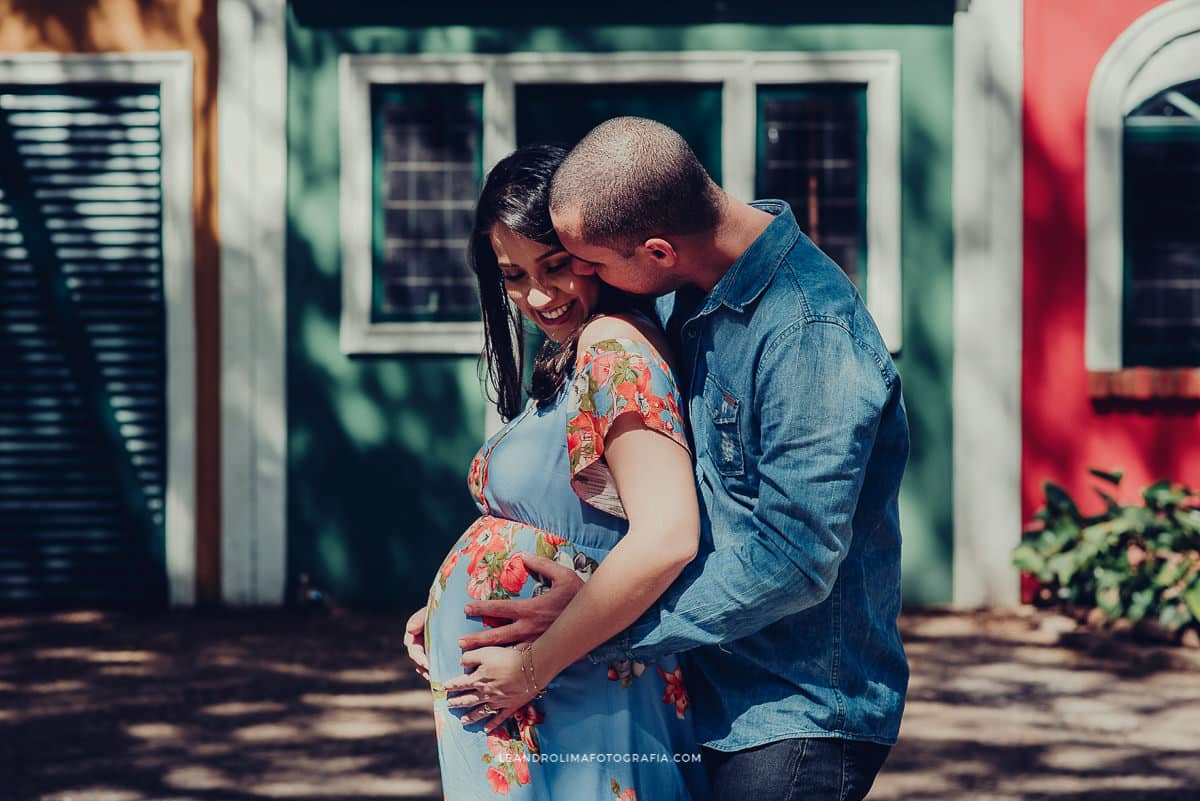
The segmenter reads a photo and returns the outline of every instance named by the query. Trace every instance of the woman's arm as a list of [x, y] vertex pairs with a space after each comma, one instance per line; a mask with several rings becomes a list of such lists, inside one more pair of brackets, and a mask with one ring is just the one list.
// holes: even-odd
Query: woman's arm
[[638, 619], [655, 601], [696, 555], [699, 532], [699, 514], [690, 456], [683, 448], [663, 435], [647, 429], [636, 414], [626, 414], [617, 419], [607, 441], [605, 457], [615, 481], [630, 524], [627, 534], [620, 540], [558, 620], [533, 643], [534, 668], [540, 683], [550, 678]]
[[[690, 455], [679, 443], [646, 427], [639, 415], [630, 411], [616, 418], [606, 438], [604, 454], [630, 524], [627, 532], [555, 622], [531, 645], [533, 673], [541, 689], [558, 673], [634, 622], [666, 589], [696, 554], [699, 534], [699, 513]], [[447, 692], [462, 692], [448, 701], [452, 707], [478, 707], [462, 718], [467, 724], [491, 715], [482, 704], [497, 711], [486, 727], [495, 727], [534, 696], [522, 664], [522, 653], [506, 648], [484, 648], [464, 654], [463, 665], [476, 671], [446, 683]]]

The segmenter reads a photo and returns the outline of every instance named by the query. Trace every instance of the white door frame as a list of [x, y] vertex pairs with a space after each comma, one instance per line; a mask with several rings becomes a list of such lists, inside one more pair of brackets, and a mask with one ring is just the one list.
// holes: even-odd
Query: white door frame
[[218, 0], [219, 66], [218, 94], [219, 212], [221, 268], [221, 598], [228, 605], [280, 605], [284, 599], [287, 557], [286, 521], [286, 302], [285, 219], [287, 152], [286, 122], [287, 62], [286, 33], [286, 0]]
[[1018, 600], [1019, 578], [1011, 562], [1011, 551], [1019, 541], [1022, 526], [1021, 505], [1022, 423], [1021, 419], [1023, 243], [1023, 156], [1022, 129], [1024, 0], [973, 0], [968, 11], [957, 12], [954, 23], [955, 71], [953, 183], [954, 230], [953, 491], [953, 604], [962, 607], [1014, 605]]

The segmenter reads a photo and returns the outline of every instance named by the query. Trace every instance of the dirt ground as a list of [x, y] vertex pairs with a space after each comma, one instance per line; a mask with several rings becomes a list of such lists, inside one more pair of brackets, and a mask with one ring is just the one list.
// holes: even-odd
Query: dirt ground
[[[0, 801], [200, 801], [441, 799], [428, 693], [403, 658], [399, 617], [350, 613], [313, 617], [285, 611], [227, 611], [146, 616], [89, 612], [0, 617]], [[1200, 801], [1200, 654], [1179, 649], [1135, 646], [1073, 630], [1067, 620], [1023, 610], [976, 613], [923, 612], [906, 615], [903, 625], [914, 677], [900, 741], [870, 796], [876, 801], [1015, 801], [1027, 799], [1070, 801]]]

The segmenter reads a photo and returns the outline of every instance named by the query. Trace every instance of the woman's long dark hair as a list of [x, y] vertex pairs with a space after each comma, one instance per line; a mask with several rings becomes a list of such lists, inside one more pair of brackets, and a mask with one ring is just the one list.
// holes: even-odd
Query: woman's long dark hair
[[[567, 150], [551, 145], [531, 145], [520, 148], [496, 164], [487, 177], [477, 203], [475, 221], [468, 249], [468, 259], [477, 279], [485, 334], [484, 358], [487, 366], [488, 382], [496, 394], [494, 399], [502, 418], [509, 420], [516, 416], [522, 405], [522, 380], [526, 358], [521, 313], [508, 299], [490, 238], [491, 229], [499, 223], [518, 235], [543, 245], [561, 246], [552, 224], [549, 212], [550, 183]], [[535, 361], [530, 395], [542, 405], [557, 396], [574, 363], [581, 324], [561, 346], [547, 339]], [[601, 284], [597, 306], [592, 312], [650, 311], [650, 302]]]

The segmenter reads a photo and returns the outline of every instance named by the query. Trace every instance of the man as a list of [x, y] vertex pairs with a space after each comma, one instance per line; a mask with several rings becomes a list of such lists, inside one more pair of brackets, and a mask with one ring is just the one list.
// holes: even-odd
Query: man
[[[599, 663], [689, 652], [688, 685], [715, 799], [862, 799], [898, 734], [909, 672], [895, 621], [900, 608], [898, 490], [908, 451], [908, 431], [896, 369], [868, 311], [845, 275], [801, 233], [787, 204], [776, 200], [745, 204], [720, 191], [676, 132], [649, 119], [617, 118], [599, 125], [571, 151], [553, 180], [550, 213], [563, 246], [577, 258], [576, 269], [630, 292], [660, 295], [659, 314], [676, 350], [676, 368], [688, 407], [703, 514], [702, 554], [636, 624], [588, 656]], [[565, 572], [544, 565], [555, 585], [545, 595], [525, 600], [469, 603], [466, 614], [506, 618], [515, 622], [463, 639], [463, 650], [531, 639], [545, 629], [578, 589]], [[419, 664], [423, 615], [411, 619], [409, 641]]]

